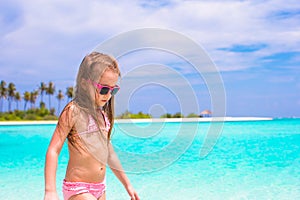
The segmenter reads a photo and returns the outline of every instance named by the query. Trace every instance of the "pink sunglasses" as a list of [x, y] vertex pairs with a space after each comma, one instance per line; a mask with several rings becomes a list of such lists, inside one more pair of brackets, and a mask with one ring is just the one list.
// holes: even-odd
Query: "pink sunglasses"
[[110, 95], [115, 95], [120, 89], [121, 88], [117, 85], [113, 87], [102, 85], [99, 83], [94, 82], [90, 81], [89, 82], [93, 83], [93, 85], [99, 89], [99, 93], [102, 95], [104, 95], [108, 94], [109, 91], [112, 94]]

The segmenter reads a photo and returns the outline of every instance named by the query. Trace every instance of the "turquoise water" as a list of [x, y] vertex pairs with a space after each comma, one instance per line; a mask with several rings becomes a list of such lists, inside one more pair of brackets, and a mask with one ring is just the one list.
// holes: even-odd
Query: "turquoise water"
[[[242, 122], [226, 122], [214, 148], [206, 157], [200, 157], [199, 153], [205, 140], [211, 137], [207, 132], [212, 123], [178, 123], [130, 124], [116, 124], [112, 141], [119, 154], [125, 169], [132, 183], [142, 199], [169, 199], [173, 200], [182, 199], [239, 199], [300, 199], [300, 119], [279, 119], [270, 121]], [[11, 200], [20, 199], [34, 200], [43, 198], [44, 185], [43, 172], [45, 153], [55, 125], [25, 125], [23, 126], [0, 126], [0, 199], [7, 199]], [[108, 189], [107, 194], [107, 200], [118, 200], [129, 199], [124, 189], [109, 170], [107, 176]], [[65, 146], [60, 156], [57, 177], [57, 185], [60, 196], [61, 194], [61, 182], [64, 176], [68, 155]]]

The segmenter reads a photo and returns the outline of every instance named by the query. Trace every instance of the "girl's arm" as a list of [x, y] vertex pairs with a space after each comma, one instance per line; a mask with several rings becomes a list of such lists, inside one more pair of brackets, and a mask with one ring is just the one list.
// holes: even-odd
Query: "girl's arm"
[[58, 197], [56, 189], [56, 172], [58, 160], [58, 157], [61, 149], [63, 145], [63, 142], [60, 135], [59, 135], [58, 131], [55, 131], [52, 138], [46, 154], [46, 159], [44, 175], [45, 177], [45, 200], [51, 199], [55, 200], [59, 198]]
[[54, 132], [47, 151], [46, 156], [45, 169], [44, 173], [45, 179], [45, 195], [44, 199], [54, 200], [58, 199], [57, 191], [56, 190], [56, 173], [58, 161], [58, 157], [59, 155], [65, 140], [72, 126], [73, 126], [72, 122], [73, 120], [69, 118], [72, 117], [70, 109], [65, 108], [60, 117], [59, 118], [58, 123]]
[[132, 186], [129, 180], [124, 171], [116, 153], [115, 152], [111, 143], [109, 143], [109, 153], [108, 164], [115, 175], [120, 181], [123, 185], [131, 198], [131, 200], [140, 200], [140, 198], [138, 196], [138, 195]]

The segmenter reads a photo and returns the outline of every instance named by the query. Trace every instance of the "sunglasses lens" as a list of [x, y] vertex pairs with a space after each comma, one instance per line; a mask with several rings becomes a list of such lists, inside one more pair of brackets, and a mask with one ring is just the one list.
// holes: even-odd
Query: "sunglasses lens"
[[102, 87], [100, 91], [101, 96], [102, 95], [105, 95], [109, 92], [110, 88], [106, 87]]
[[111, 93], [111, 95], [115, 95], [119, 90], [120, 89], [116, 87], [116, 88], [113, 89]]

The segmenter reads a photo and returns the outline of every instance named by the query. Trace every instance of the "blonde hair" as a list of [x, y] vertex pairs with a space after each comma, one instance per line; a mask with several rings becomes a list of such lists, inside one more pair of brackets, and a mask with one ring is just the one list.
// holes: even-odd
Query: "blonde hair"
[[[97, 91], [88, 81], [98, 82], [100, 78], [106, 70], [111, 70], [116, 73], [117, 73], [119, 77], [121, 76], [119, 68], [116, 60], [112, 57], [108, 55], [97, 52], [92, 52], [84, 57], [83, 61], [81, 62], [77, 76], [74, 94], [73, 102], [77, 104], [79, 108], [85, 111], [93, 117], [96, 122], [98, 122], [99, 129], [100, 131], [100, 124], [97, 115], [97, 109], [94, 98], [89, 91]], [[111, 96], [110, 100], [105, 104], [102, 109], [106, 113], [108, 118], [111, 125], [108, 134], [108, 140], [110, 139], [112, 130], [114, 123], [114, 96]]]

